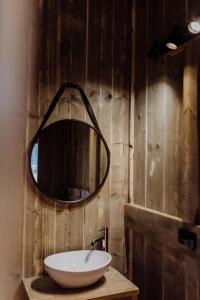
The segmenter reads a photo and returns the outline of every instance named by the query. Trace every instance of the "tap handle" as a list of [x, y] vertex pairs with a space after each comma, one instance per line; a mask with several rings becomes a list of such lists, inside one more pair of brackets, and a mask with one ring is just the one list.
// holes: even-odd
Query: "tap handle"
[[98, 230], [100, 232], [104, 232], [108, 230], [108, 227], [104, 227]]
[[104, 240], [102, 242], [104, 251], [108, 252], [108, 227], [104, 227], [98, 231], [103, 233]]

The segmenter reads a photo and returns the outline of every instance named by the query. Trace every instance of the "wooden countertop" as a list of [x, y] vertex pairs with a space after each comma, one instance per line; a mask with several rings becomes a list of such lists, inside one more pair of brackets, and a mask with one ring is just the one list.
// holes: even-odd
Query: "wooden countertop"
[[138, 288], [131, 282], [116, 270], [110, 266], [103, 278], [94, 285], [86, 288], [76, 289], [63, 289], [57, 286], [48, 276], [27, 278], [23, 279], [23, 283], [29, 300], [89, 300], [100, 299], [104, 300], [109, 299], [115, 299], [121, 297], [133, 296], [137, 296], [139, 292]]

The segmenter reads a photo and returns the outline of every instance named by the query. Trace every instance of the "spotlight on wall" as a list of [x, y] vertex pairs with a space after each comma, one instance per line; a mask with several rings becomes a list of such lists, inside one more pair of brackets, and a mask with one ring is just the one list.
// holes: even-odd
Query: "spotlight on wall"
[[166, 45], [167, 48], [171, 50], [176, 50], [178, 48], [176, 44], [171, 42], [167, 42]]
[[190, 22], [188, 26], [188, 30], [193, 34], [199, 34], [200, 32], [200, 21], [194, 21]]

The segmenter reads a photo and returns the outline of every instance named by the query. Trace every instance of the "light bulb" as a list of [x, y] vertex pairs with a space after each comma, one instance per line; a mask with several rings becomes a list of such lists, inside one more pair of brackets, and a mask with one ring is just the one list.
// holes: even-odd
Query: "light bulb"
[[166, 47], [170, 49], [171, 50], [176, 50], [178, 48], [176, 44], [171, 42], [167, 42], [169, 43], [166, 43]]
[[200, 22], [196, 21], [192, 21], [194, 22], [190, 22], [188, 26], [189, 31], [193, 34], [197, 34], [200, 33]]

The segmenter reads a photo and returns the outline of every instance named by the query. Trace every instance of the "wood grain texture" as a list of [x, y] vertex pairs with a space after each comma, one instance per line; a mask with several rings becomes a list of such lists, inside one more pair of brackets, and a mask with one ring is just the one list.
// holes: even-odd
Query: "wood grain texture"
[[22, 280], [29, 300], [51, 300], [55, 299], [59, 300], [63, 299], [68, 300], [92, 300], [97, 299], [101, 300], [116, 299], [126, 300], [127, 299], [137, 299], [138, 292], [139, 292], [137, 287], [123, 276], [117, 271], [113, 268], [109, 267], [104, 276], [101, 280], [91, 287], [80, 289], [72, 290], [74, 289], [62, 289], [57, 286], [49, 277], [35, 277]]
[[127, 229], [129, 232], [129, 237], [128, 235], [129, 240], [133, 240], [131, 248], [129, 250], [129, 254], [127, 258], [127, 259], [130, 264], [129, 268], [131, 269], [132, 274], [129, 274], [129, 279], [133, 281], [137, 286], [138, 283], [140, 287], [139, 294], [140, 299], [143, 299], [146, 292], [145, 289], [145, 281], [149, 279], [147, 277], [145, 280], [145, 273], [146, 253], [146, 236], [141, 234], [138, 234], [134, 229], [134, 232], [132, 228]]
[[[170, 58], [166, 57], [165, 62], [165, 73], [164, 102], [164, 144], [164, 161], [163, 165], [164, 173], [164, 185], [163, 206], [163, 210], [171, 215], [182, 216], [182, 194], [180, 186], [181, 186], [182, 166], [181, 162], [182, 152], [183, 131], [182, 126], [183, 89], [183, 77], [184, 57], [184, 53], [183, 51], [178, 54]], [[166, 23], [165, 25], [167, 34], [168, 32], [169, 34], [175, 25], [184, 23], [186, 13], [183, 1], [179, 0], [175, 3], [171, 0], [168, 1], [166, 1]], [[179, 11], [178, 17], [176, 11]]]
[[[128, 239], [133, 239], [133, 247], [127, 250], [128, 256], [127, 261], [132, 264], [128, 269], [132, 268], [133, 276], [132, 274], [133, 282], [140, 288], [140, 294], [139, 299], [145, 300], [148, 299], [158, 299], [160, 300], [171, 299], [190, 300], [188, 299], [198, 300], [200, 288], [199, 285], [199, 259], [200, 255], [199, 248], [195, 251], [178, 243], [177, 239], [178, 229], [183, 226], [182, 221], [163, 214], [159, 214], [154, 211], [143, 210], [127, 204], [126, 217], [126, 230], [129, 230], [129, 235], [126, 235]], [[199, 229], [192, 229], [197, 233], [198, 239], [197, 243], [199, 246]], [[127, 243], [127, 248], [131, 245]]]
[[[147, 102], [146, 113], [147, 130], [146, 151], [147, 158], [146, 167], [146, 206], [153, 209], [163, 210], [163, 204], [162, 200], [163, 194], [163, 178], [164, 174], [163, 169], [163, 156], [164, 142], [163, 135], [164, 103], [164, 65], [162, 60], [158, 60], [154, 61], [149, 59], [147, 66], [147, 87], [146, 85], [148, 104]], [[155, 39], [160, 39], [164, 32], [164, 6], [162, 1], [154, 0], [154, 6], [148, 1], [147, 42], [147, 50], [150, 47]], [[161, 182], [158, 186], [157, 182]]]
[[197, 117], [198, 109], [197, 105], [198, 93], [197, 89], [198, 85], [197, 75], [198, 71], [198, 57], [196, 50], [200, 41], [194, 41], [175, 56], [160, 58], [156, 60], [148, 59], [146, 55], [154, 40], [162, 38], [163, 34], [168, 35], [177, 24], [184, 24], [186, 18], [191, 20], [199, 5], [198, 1], [190, 2], [176, 1], [176, 11], [172, 0], [160, 1], [154, 0], [154, 4], [136, 1], [136, 26], [142, 22], [144, 26], [136, 31], [135, 41], [136, 45], [136, 56], [135, 97], [132, 96], [134, 111], [134, 176], [133, 202], [140, 205], [176, 216], [182, 217], [190, 223], [195, 223], [198, 206], [198, 192], [197, 188], [198, 178], [198, 129]]
[[198, 125], [197, 121], [198, 105], [197, 103], [198, 99], [197, 91], [198, 93], [198, 58], [196, 48], [199, 45], [196, 41], [188, 47], [186, 54], [186, 64], [184, 70], [183, 108], [183, 167], [183, 176], [182, 181], [183, 189], [183, 193], [184, 213], [183, 217], [186, 222], [192, 223], [196, 223], [196, 218], [198, 206], [198, 184], [197, 186], [198, 178]]
[[125, 76], [130, 74], [128, 71], [130, 61], [127, 50], [127, 41], [128, 23], [124, 23], [124, 15], [130, 22], [129, 13], [130, 7], [128, 6], [128, 2], [123, 2], [119, 0], [115, 0], [113, 4], [113, 15], [114, 19], [113, 28], [113, 71], [112, 75], [113, 85], [113, 92], [111, 118], [112, 124], [111, 129], [112, 141], [111, 150], [112, 154], [111, 159], [111, 173], [112, 177], [111, 184], [110, 222], [111, 239], [110, 246], [110, 250], [113, 255], [113, 263], [119, 270], [123, 270], [124, 242], [122, 238], [124, 233], [124, 224], [122, 216], [123, 214], [123, 204], [127, 201], [128, 195], [127, 177], [128, 171], [126, 167], [128, 154], [128, 135], [124, 133], [128, 132], [128, 124], [126, 119], [128, 115], [126, 112], [129, 107], [128, 96], [127, 96], [129, 89], [129, 76]]
[[[197, 246], [197, 251], [192, 251], [187, 247], [184, 246], [178, 242], [178, 228], [184, 227], [184, 223], [182, 219], [163, 213], [156, 212], [156, 211], [133, 205], [125, 204], [125, 221], [126, 225], [134, 230], [139, 233], [142, 234], [148, 233], [151, 237], [158, 241], [162, 243], [166, 243], [171, 247], [178, 249], [181, 252], [196, 258], [199, 259], [200, 252]], [[194, 226], [189, 229], [197, 234], [197, 244], [199, 244], [200, 240], [199, 236], [200, 232], [200, 228]]]
[[196, 18], [199, 13], [200, 5], [198, 0], [191, 1], [155, 0], [146, 2], [137, 0], [136, 5], [136, 34], [135, 38], [136, 44], [136, 58], [135, 94], [131, 99], [131, 106], [135, 108], [134, 113], [134, 180], [129, 183], [133, 186], [133, 195], [130, 195], [130, 204], [125, 204], [125, 219], [126, 231], [129, 278], [139, 286], [140, 292], [139, 300], [155, 299], [164, 300], [168, 299], [195, 300], [199, 299], [200, 292], [199, 283], [199, 247], [194, 251], [178, 242], [178, 229], [185, 226], [197, 234], [197, 246], [200, 238], [199, 223], [199, 124], [198, 118], [199, 114], [198, 102], [199, 98], [199, 58], [196, 52], [199, 47], [199, 39], [194, 39], [189, 45], [173, 56], [160, 58], [156, 60], [147, 59], [148, 51], [153, 41], [162, 39], [169, 34], [175, 26], [184, 24]]
[[[128, 132], [130, 61], [130, 42], [131, 20], [130, 1], [99, 1], [89, 0], [85, 2], [81, 0], [75, 1], [60, 1], [50, 0], [40, 1], [39, 10], [38, 39], [38, 57], [39, 61], [38, 90], [34, 90], [35, 95], [34, 99], [30, 99], [31, 114], [33, 117], [28, 120], [27, 144], [33, 135], [59, 85], [66, 81], [76, 82], [86, 91], [99, 123], [103, 134], [110, 148], [113, 159], [111, 171], [104, 186], [98, 195], [91, 202], [69, 209], [44, 198], [32, 187], [30, 188], [31, 181], [27, 179], [25, 214], [26, 220], [24, 262], [25, 276], [40, 275], [43, 271], [43, 259], [46, 255], [60, 251], [88, 248], [92, 240], [99, 234], [98, 230], [105, 226], [109, 227], [109, 249], [113, 255], [113, 265], [122, 271], [124, 258], [123, 203], [128, 199]], [[65, 92], [60, 102], [49, 121], [50, 122], [64, 118], [73, 118], [91, 123], [77, 91], [70, 90]]]
[[[146, 133], [147, 125], [146, 113], [147, 109], [147, 91], [146, 87], [147, 75], [146, 68], [147, 70], [147, 60], [146, 56], [147, 40], [147, 1], [136, 1], [135, 9], [137, 13], [136, 17], [135, 26], [135, 68], [135, 82], [133, 83], [135, 88], [135, 102], [131, 101], [131, 104], [134, 108], [134, 112], [131, 116], [131, 121], [133, 121], [134, 130], [134, 143], [132, 146], [134, 147], [133, 168], [133, 186], [134, 186], [131, 197], [134, 203], [139, 203], [145, 205], [146, 197], [146, 162], [147, 164], [146, 155], [146, 143], [147, 131]], [[143, 26], [140, 26], [140, 23], [136, 20], [143, 20]]]
[[[102, 4], [100, 1], [98, 10], [95, 14], [91, 13], [96, 10], [96, 5], [95, 1], [87, 1], [87, 20], [86, 43], [87, 50], [86, 59], [87, 63], [86, 76], [86, 88], [85, 90], [89, 98], [94, 112], [97, 119], [99, 120], [101, 119], [100, 112], [101, 105], [100, 100], [100, 82], [101, 78], [100, 74], [101, 52], [101, 22]], [[103, 220], [99, 218], [99, 212], [101, 203], [100, 196], [101, 191], [94, 200], [90, 202], [85, 205], [84, 220], [85, 220], [84, 233], [84, 245], [86, 248], [91, 244], [91, 240], [95, 239], [98, 234], [98, 230], [103, 227]], [[91, 123], [89, 116], [85, 116], [88, 123]], [[100, 221], [98, 222], [94, 222], [94, 219]], [[91, 215], [93, 216], [91, 219]]]
[[[184, 256], [176, 250], [165, 247], [164, 268], [163, 267], [164, 278], [163, 283], [164, 281], [164, 299], [168, 300], [169, 299], [185, 299], [186, 290], [185, 287], [185, 269]], [[174, 274], [176, 274], [177, 282], [175, 283], [177, 283], [176, 287], [174, 287]], [[193, 291], [192, 290], [188, 290], [189, 294], [188, 297], [192, 299], [192, 295]]]

